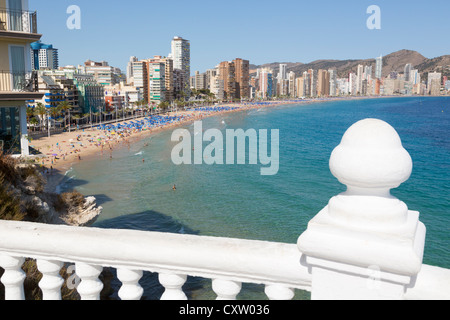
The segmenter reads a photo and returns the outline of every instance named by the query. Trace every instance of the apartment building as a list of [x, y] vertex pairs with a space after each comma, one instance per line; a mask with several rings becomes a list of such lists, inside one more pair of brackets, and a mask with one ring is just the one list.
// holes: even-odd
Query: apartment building
[[28, 136], [26, 116], [27, 101], [41, 99], [43, 94], [38, 92], [38, 80], [36, 72], [32, 72], [31, 63], [31, 43], [38, 41], [42, 35], [37, 32], [37, 13], [28, 11], [28, 0], [0, 0], [0, 115], [0, 147], [3, 151], [28, 156], [29, 152]]
[[236, 90], [236, 98], [247, 99], [250, 97], [250, 90], [249, 81], [250, 77], [249, 72], [249, 61], [240, 58], [236, 58], [238, 59], [233, 60], [235, 68]]

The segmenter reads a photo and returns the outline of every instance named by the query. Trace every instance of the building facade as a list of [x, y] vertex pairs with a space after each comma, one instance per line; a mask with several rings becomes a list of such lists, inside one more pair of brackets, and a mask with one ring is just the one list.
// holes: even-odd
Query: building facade
[[28, 156], [29, 151], [26, 110], [28, 101], [42, 98], [43, 94], [38, 92], [38, 80], [36, 72], [32, 72], [31, 61], [31, 43], [39, 41], [42, 35], [37, 32], [37, 13], [28, 11], [28, 0], [0, 0], [0, 104], [0, 147], [3, 151]]
[[190, 96], [190, 50], [190, 42], [187, 40], [180, 37], [174, 37], [172, 41], [171, 48], [172, 50], [169, 56], [173, 61], [173, 69], [181, 70], [182, 76], [182, 91], [185, 98]]
[[33, 70], [52, 69], [58, 69], [59, 65], [58, 53], [58, 49], [54, 48], [53, 49], [53, 45], [44, 44], [40, 41], [36, 41], [38, 42], [31, 43], [31, 64]]

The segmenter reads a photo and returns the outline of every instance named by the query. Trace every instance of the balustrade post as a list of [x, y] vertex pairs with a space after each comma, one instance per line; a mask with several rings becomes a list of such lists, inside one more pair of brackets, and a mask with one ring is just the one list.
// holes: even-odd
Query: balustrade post
[[139, 281], [143, 275], [143, 271], [137, 271], [125, 269], [118, 269], [117, 272], [118, 279], [123, 283], [118, 293], [121, 300], [140, 300], [144, 292], [143, 288], [139, 285]]
[[182, 288], [187, 279], [186, 275], [163, 274], [159, 274], [159, 280], [161, 284], [166, 289], [162, 296], [160, 300], [187, 300], [187, 297], [183, 291]]
[[60, 276], [60, 271], [63, 265], [63, 263], [59, 261], [55, 261], [37, 260], [37, 264], [38, 270], [44, 275], [39, 283], [39, 287], [40, 287], [43, 293], [43, 300], [61, 300], [61, 288], [65, 280]]
[[402, 299], [406, 290], [413, 285], [422, 264], [426, 228], [419, 220], [419, 212], [408, 211], [407, 205], [391, 195], [389, 191], [409, 179], [412, 169], [412, 159], [403, 147], [400, 138], [394, 128], [383, 121], [375, 119], [366, 119], [356, 123], [347, 130], [339, 146], [333, 151], [330, 161], [331, 172], [341, 183], [347, 186], [347, 191], [331, 199], [328, 205], [316, 217], [311, 220], [306, 231], [299, 237], [298, 246], [303, 255], [302, 263], [307, 265], [312, 275], [312, 299]]
[[265, 292], [267, 296], [270, 300], [291, 300], [293, 299], [295, 294], [293, 289], [280, 285], [267, 285], [265, 289]]
[[26, 277], [25, 272], [21, 268], [24, 262], [24, 258], [20, 258], [4, 255], [0, 255], [0, 266], [5, 270], [3, 275], [0, 280], [3, 284], [5, 288], [5, 300], [25, 300], [25, 297], [23, 283]]
[[217, 295], [217, 300], [236, 300], [236, 296], [240, 293], [242, 286], [243, 285], [239, 282], [232, 281], [219, 279], [215, 279], [214, 281], [213, 279], [212, 286], [213, 290]]
[[77, 290], [80, 295], [82, 300], [100, 300], [100, 293], [103, 288], [103, 283], [99, 280], [99, 276], [104, 269], [100, 266], [96, 266], [83, 263], [76, 263], [76, 274], [81, 280], [77, 288]]

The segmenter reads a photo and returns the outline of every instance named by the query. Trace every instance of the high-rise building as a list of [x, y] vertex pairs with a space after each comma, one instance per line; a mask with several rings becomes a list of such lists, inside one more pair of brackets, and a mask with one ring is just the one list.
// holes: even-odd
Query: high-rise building
[[288, 94], [290, 97], [294, 97], [296, 96], [295, 83], [295, 78], [296, 80], [295, 74], [292, 70], [288, 75]]
[[327, 70], [319, 70], [317, 76], [318, 80], [317, 89], [317, 95], [320, 96], [327, 96], [329, 95], [330, 87], [330, 81], [329, 74]]
[[337, 77], [337, 73], [336, 70], [332, 69], [330, 69], [329, 71], [328, 69], [329, 79], [329, 95], [332, 96], [336, 96], [338, 93]]
[[381, 55], [380, 57], [376, 58], [376, 62], [375, 77], [376, 79], [380, 79], [382, 78], [382, 74], [383, 58]]
[[33, 70], [54, 69], [58, 69], [59, 65], [58, 53], [58, 49], [54, 48], [53, 49], [53, 45], [45, 44], [40, 41], [30, 43], [31, 49], [31, 65]]
[[306, 95], [305, 85], [305, 81], [304, 77], [299, 77], [295, 79], [296, 95], [296, 97], [301, 98], [305, 97]]
[[236, 93], [236, 79], [235, 66], [234, 62], [231, 62], [225, 61], [220, 63], [218, 67], [219, 73], [219, 79], [223, 81], [224, 82], [224, 86], [225, 98], [229, 100], [231, 100], [237, 98]]
[[308, 70], [308, 71], [310, 78], [310, 87], [311, 91], [310, 96], [312, 97], [316, 97], [317, 95], [317, 73], [315, 70], [311, 69]]
[[357, 76], [355, 73], [351, 72], [350, 74], [349, 72], [349, 93], [354, 96], [358, 94], [357, 87]]
[[148, 95], [147, 100], [150, 104], [150, 102], [158, 103], [166, 101], [166, 59], [159, 56], [154, 56], [154, 58], [146, 60], [146, 64], [148, 84]]
[[265, 99], [269, 98], [273, 96], [273, 71], [270, 69], [266, 68], [262, 68], [259, 72], [259, 81], [258, 85], [259, 89], [259, 97], [263, 99]]
[[249, 61], [240, 58], [236, 58], [238, 59], [233, 60], [235, 68], [236, 91], [236, 97], [242, 99], [248, 99], [250, 96], [250, 92], [249, 81], [250, 77], [249, 72]]
[[207, 85], [206, 80], [206, 73], [201, 73], [198, 71], [195, 72], [193, 87], [197, 90], [202, 90], [206, 89]]
[[182, 87], [182, 91], [185, 97], [189, 97], [190, 93], [190, 42], [180, 37], [174, 37], [172, 41], [171, 48], [172, 50], [169, 56], [173, 61], [173, 66], [174, 70], [177, 69], [182, 71], [182, 80], [183, 82]]
[[362, 92], [362, 83], [364, 79], [363, 75], [364, 71], [364, 66], [362, 65], [358, 65], [357, 70], [357, 72], [356, 77], [357, 75], [356, 84], [356, 90], [357, 94], [361, 94]]
[[132, 83], [134, 81], [133, 76], [134, 78], [133, 69], [133, 63], [138, 61], [138, 58], [134, 56], [132, 56], [129, 61], [127, 65], [127, 83]]
[[405, 81], [411, 81], [410, 77], [411, 75], [412, 65], [410, 64], [406, 64], [404, 70], [404, 75]]
[[431, 72], [428, 73], [428, 77], [427, 90], [428, 94], [432, 95], [436, 95], [435, 96], [440, 94], [441, 82], [442, 78], [442, 74], [435, 71], [436, 72], [431, 73]]

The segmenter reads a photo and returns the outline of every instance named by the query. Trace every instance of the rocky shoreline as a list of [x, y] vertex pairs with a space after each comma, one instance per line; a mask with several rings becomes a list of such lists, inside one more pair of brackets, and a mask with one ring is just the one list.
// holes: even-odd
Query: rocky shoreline
[[17, 163], [3, 155], [2, 163], [9, 163], [8, 171], [13, 174], [9, 177], [3, 178], [2, 187], [5, 191], [5, 197], [17, 203], [17, 208], [16, 217], [11, 213], [11, 219], [18, 219], [22, 214], [25, 221], [26, 220], [40, 223], [77, 226], [91, 226], [98, 218], [102, 214], [103, 208], [97, 205], [95, 197], [86, 197], [75, 191], [60, 194], [50, 191], [46, 188], [47, 180], [43, 173], [40, 172], [36, 165], [25, 163]]

